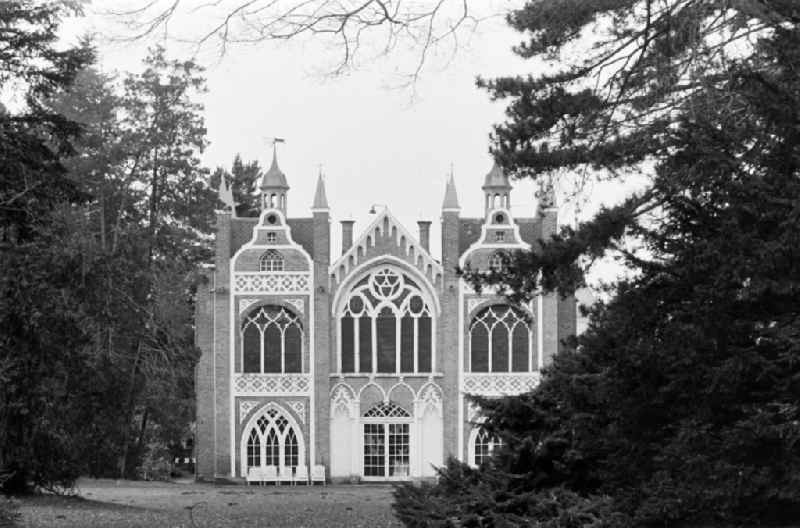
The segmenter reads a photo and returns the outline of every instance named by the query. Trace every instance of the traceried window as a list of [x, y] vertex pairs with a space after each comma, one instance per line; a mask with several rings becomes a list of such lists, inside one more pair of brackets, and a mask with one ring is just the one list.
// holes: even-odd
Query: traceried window
[[245, 317], [242, 324], [242, 371], [246, 373], [298, 373], [303, 371], [302, 353], [303, 330], [301, 321], [293, 312], [282, 306], [268, 305], [256, 308]]
[[249, 432], [247, 446], [247, 467], [273, 466], [293, 469], [301, 463], [301, 445], [298, 435], [302, 434], [283, 414], [276, 409], [270, 407], [256, 422]]
[[279, 252], [273, 249], [270, 249], [261, 256], [259, 260], [259, 270], [263, 272], [280, 271], [284, 271], [284, 258]]
[[341, 372], [398, 373], [432, 372], [434, 359], [433, 354], [434, 339], [432, 310], [417, 284], [405, 274], [392, 268], [382, 268], [365, 277], [354, 286], [339, 314], [339, 327]]
[[475, 436], [473, 450], [473, 460], [471, 461], [474, 465], [479, 466], [488, 460], [496, 449], [499, 449], [503, 444], [502, 440], [496, 436], [491, 434], [483, 428], [481, 427]]
[[470, 372], [526, 372], [533, 370], [532, 359], [532, 339], [529, 321], [521, 311], [508, 305], [493, 305], [481, 311], [473, 318], [469, 328], [469, 357], [467, 363]]

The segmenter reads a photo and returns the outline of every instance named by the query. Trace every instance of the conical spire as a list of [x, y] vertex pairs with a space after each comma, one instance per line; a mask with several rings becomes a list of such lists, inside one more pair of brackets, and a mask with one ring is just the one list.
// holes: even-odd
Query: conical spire
[[329, 209], [323, 177], [321, 171], [320, 171], [317, 182], [312, 208], [312, 210], [325, 210]]
[[445, 196], [443, 201], [442, 210], [454, 209], [459, 210], [460, 208], [453, 174], [451, 171], [450, 177], [446, 185]]
[[263, 190], [272, 189], [278, 190], [276, 189], [288, 190], [289, 188], [285, 175], [278, 166], [276, 148], [273, 144], [273, 156], [271, 165], [268, 171], [263, 176], [259, 187]]

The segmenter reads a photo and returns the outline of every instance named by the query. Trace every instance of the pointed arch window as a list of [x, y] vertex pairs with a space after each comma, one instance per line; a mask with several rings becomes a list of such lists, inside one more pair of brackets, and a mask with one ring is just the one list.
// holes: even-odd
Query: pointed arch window
[[284, 271], [284, 258], [279, 252], [273, 249], [271, 249], [262, 254], [259, 260], [259, 270], [263, 272]]
[[283, 306], [265, 305], [252, 310], [243, 320], [241, 332], [242, 352], [242, 371], [246, 373], [303, 373], [302, 345], [303, 339], [303, 329], [301, 320], [296, 314]]
[[469, 328], [469, 355], [466, 363], [470, 372], [526, 372], [534, 370], [534, 363], [532, 359], [532, 334], [529, 319], [519, 310], [507, 305], [493, 305], [482, 310], [473, 318]]
[[288, 419], [282, 412], [275, 408], [268, 408], [251, 427], [249, 431], [245, 430], [247, 441], [243, 447], [246, 451], [246, 470], [252, 467], [275, 466], [285, 470], [294, 470], [297, 466], [305, 464], [304, 449], [304, 444], [301, 431], [293, 420]]
[[476, 466], [479, 466], [489, 460], [495, 451], [503, 446], [502, 439], [490, 433], [485, 428], [480, 427], [474, 436], [473, 441], [473, 445], [471, 446], [472, 458], [470, 462]]
[[434, 367], [434, 325], [431, 304], [415, 281], [395, 268], [382, 267], [357, 282], [345, 300], [338, 316], [339, 344], [339, 372], [401, 373], [433, 372]]

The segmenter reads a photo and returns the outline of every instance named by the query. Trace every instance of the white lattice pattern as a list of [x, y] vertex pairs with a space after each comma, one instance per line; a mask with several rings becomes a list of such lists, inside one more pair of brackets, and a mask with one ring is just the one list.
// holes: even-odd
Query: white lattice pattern
[[240, 423], [244, 421], [245, 417], [249, 414], [251, 410], [257, 406], [259, 402], [254, 400], [244, 400], [239, 402], [239, 421]]
[[294, 307], [297, 312], [303, 314], [304, 312], [304, 303], [303, 299], [296, 298], [293, 298], [289, 299], [285, 299], [286, 302]]
[[239, 314], [244, 313], [249, 307], [258, 302], [258, 298], [243, 298], [239, 300]]
[[311, 281], [309, 273], [285, 273], [279, 274], [273, 273], [267, 274], [245, 273], [235, 273], [234, 288], [236, 293], [259, 293], [266, 294], [289, 293], [309, 293]]
[[306, 409], [305, 402], [301, 400], [295, 400], [287, 402], [289, 407], [297, 414], [300, 419], [301, 423], [306, 423]]
[[241, 373], [234, 376], [234, 389], [237, 395], [276, 395], [299, 394], [309, 394], [311, 386], [311, 377], [307, 374], [269, 374]]
[[539, 373], [509, 374], [469, 374], [464, 374], [462, 387], [464, 393], [486, 396], [496, 396], [515, 395], [530, 391], [538, 385], [540, 377]]
[[469, 298], [467, 301], [467, 314], [470, 314], [478, 305], [482, 303], [485, 299], [481, 298], [477, 298], [473, 297], [474, 298]]

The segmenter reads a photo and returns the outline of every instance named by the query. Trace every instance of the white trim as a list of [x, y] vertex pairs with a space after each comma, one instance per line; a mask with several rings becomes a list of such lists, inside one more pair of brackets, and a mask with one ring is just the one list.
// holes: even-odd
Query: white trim
[[543, 368], [544, 358], [544, 338], [543, 309], [543, 296], [538, 294], [537, 299], [537, 350], [537, 362], [539, 371]]
[[[459, 267], [464, 267], [469, 256], [475, 251], [479, 249], [531, 249], [531, 245], [523, 241], [520, 232], [520, 226], [515, 221], [509, 209], [500, 207], [488, 211], [481, 228], [481, 234], [477, 241], [472, 244], [459, 258]], [[513, 241], [501, 243], [492, 243], [488, 242], [488, 229], [511, 229], [513, 233]], [[497, 213], [502, 213], [508, 216], [508, 224], [492, 224], [488, 221]], [[498, 228], [497, 225], [506, 226]]]
[[[458, 338], [457, 343], [458, 363], [458, 367], [456, 375], [456, 385], [458, 388], [456, 401], [458, 406], [457, 433], [457, 444], [458, 450], [456, 459], [463, 462], [464, 445], [464, 412], [463, 408], [465, 399], [463, 389], [464, 353], [464, 335], [465, 331], [464, 322], [464, 293], [463, 288], [458, 288], [457, 300], [458, 320], [457, 324]], [[458, 283], [466, 283], [462, 279]]]
[[235, 461], [236, 457], [235, 420], [235, 394], [234, 387], [235, 365], [235, 337], [239, 326], [235, 311], [234, 293], [235, 275], [233, 272], [234, 259], [229, 259], [229, 288], [228, 292], [229, 298], [229, 348], [228, 352], [229, 358], [229, 412], [230, 416], [229, 420], [230, 438], [230, 478], [236, 477], [236, 470]]
[[[360, 280], [368, 273], [370, 268], [377, 267], [384, 265], [390, 268], [394, 267], [396, 272], [409, 273], [413, 279], [423, 281], [424, 285], [420, 284], [420, 290], [428, 296], [427, 302], [430, 300], [436, 311], [434, 315], [438, 316], [441, 312], [441, 308], [438, 294], [434, 285], [423, 272], [406, 261], [392, 255], [381, 255], [375, 257], [360, 264], [350, 272], [345, 280], [339, 282], [338, 286], [331, 303], [331, 315], [337, 317], [343, 306], [339, 306], [342, 302], [341, 298], [344, 292], [350, 292], [353, 284], [357, 283]], [[364, 270], [368, 270], [366, 274]]]
[[[401, 239], [405, 236], [406, 246], [406, 255], [410, 254], [408, 247], [414, 246], [414, 262], [411, 266], [416, 267], [420, 257], [422, 261], [422, 268], [421, 273], [427, 274], [427, 268], [431, 268], [431, 280], [435, 281], [437, 276], [442, 276], [443, 272], [442, 265], [433, 258], [429, 251], [422, 247], [418, 239], [411, 234], [385, 206], [384, 208], [367, 227], [349, 248], [335, 261], [330, 266], [328, 272], [329, 276], [333, 274], [339, 282], [343, 282], [346, 276], [361, 267], [360, 265], [350, 270], [350, 260], [357, 261], [358, 257], [358, 247], [364, 247], [364, 257], [367, 249], [371, 246], [366, 243], [368, 237], [371, 237], [372, 246], [376, 243], [375, 236], [376, 230], [386, 236], [383, 232], [383, 223], [387, 218], [390, 227], [389, 234], [392, 227], [397, 229], [396, 243], [399, 247]], [[338, 270], [342, 265], [345, 269], [344, 276], [338, 277]]]
[[[305, 446], [305, 439], [302, 429], [292, 414], [285, 408], [279, 404], [274, 402], [268, 402], [255, 412], [247, 423], [242, 429], [242, 433], [240, 443], [240, 467], [243, 477], [247, 475], [247, 446], [250, 431], [256, 426], [259, 418], [265, 415], [267, 410], [274, 409], [287, 420], [289, 426], [293, 429], [298, 442], [298, 466], [306, 465]], [[279, 467], [283, 468], [285, 460], [285, 434], [281, 434], [278, 430], [279, 450]], [[265, 452], [265, 447], [264, 443], [266, 436], [259, 431], [259, 435], [261, 438], [261, 454]]]

